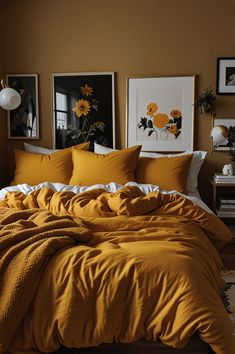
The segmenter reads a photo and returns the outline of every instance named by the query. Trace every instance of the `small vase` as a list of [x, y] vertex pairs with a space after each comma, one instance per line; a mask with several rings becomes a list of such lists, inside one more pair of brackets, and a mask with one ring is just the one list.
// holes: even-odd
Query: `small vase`
[[199, 108], [200, 114], [210, 113], [212, 110], [212, 105], [210, 104], [202, 104], [204, 105], [200, 105]]

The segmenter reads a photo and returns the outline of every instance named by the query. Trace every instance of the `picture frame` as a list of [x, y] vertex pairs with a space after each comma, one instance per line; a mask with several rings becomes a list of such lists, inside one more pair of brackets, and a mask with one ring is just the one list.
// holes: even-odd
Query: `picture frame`
[[127, 78], [127, 146], [138, 145], [142, 145], [142, 151], [155, 151], [176, 152], [189, 150], [193, 150], [194, 111], [195, 81], [195, 75], [189, 76], [161, 77], [133, 77]]
[[223, 126], [227, 127], [229, 132], [228, 137], [225, 141], [226, 142], [218, 145], [214, 145], [213, 147], [215, 151], [230, 151], [232, 147], [233, 146], [232, 141], [235, 141], [235, 118], [214, 118], [213, 121], [213, 126]]
[[21, 104], [15, 109], [8, 112], [8, 139], [39, 139], [39, 119], [38, 96], [38, 74], [6, 74], [6, 80], [8, 85], [13, 88], [20, 93], [21, 97]]
[[216, 94], [219, 95], [234, 95], [235, 93], [235, 58], [233, 57], [226, 57], [224, 58], [217, 58], [217, 77]]
[[52, 74], [53, 95], [53, 109], [54, 135], [53, 137], [55, 149], [60, 149], [68, 147], [90, 140], [92, 149], [95, 141], [100, 144], [111, 148], [115, 148], [115, 111], [114, 88], [114, 72], [81, 72], [79, 73], [56, 73]]

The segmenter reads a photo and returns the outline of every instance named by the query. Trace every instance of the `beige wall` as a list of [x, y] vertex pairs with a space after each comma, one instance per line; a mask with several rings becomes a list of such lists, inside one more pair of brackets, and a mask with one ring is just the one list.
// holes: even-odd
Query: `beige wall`
[[[52, 147], [52, 98], [51, 73], [60, 72], [101, 71], [114, 71], [116, 75], [116, 135], [117, 147], [125, 147], [126, 105], [126, 77], [132, 76], [196, 75], [196, 95], [209, 85], [215, 89], [216, 83], [216, 57], [234, 57], [235, 29], [234, 22], [235, 0], [118, 0], [20, 0], [9, 0], [3, 3], [5, 7], [4, 24], [4, 53], [6, 73], [39, 73], [40, 125], [40, 141], [33, 142], [46, 147]], [[210, 141], [209, 136], [211, 124], [210, 116], [200, 116], [196, 111], [195, 120], [195, 149], [202, 149], [210, 151]], [[206, 178], [221, 167], [229, 159], [227, 153], [209, 153], [201, 177]], [[235, 96], [217, 96], [217, 117], [235, 117]], [[23, 141], [8, 140], [8, 149], [11, 162], [13, 147], [22, 147]], [[205, 193], [205, 187], [201, 189]]]

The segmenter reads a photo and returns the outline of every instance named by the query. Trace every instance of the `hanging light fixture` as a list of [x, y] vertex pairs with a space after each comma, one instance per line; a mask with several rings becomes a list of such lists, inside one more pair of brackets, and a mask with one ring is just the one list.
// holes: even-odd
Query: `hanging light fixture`
[[7, 86], [5, 82], [5, 80], [1, 80], [1, 83], [2, 89], [0, 92], [0, 105], [3, 109], [8, 110], [13, 110], [17, 108], [20, 105], [21, 101], [21, 97], [19, 93], [14, 89]]
[[213, 146], [221, 145], [226, 144], [228, 136], [229, 131], [227, 127], [223, 125], [216, 125], [218, 126], [214, 126], [211, 130], [211, 137], [213, 142]]

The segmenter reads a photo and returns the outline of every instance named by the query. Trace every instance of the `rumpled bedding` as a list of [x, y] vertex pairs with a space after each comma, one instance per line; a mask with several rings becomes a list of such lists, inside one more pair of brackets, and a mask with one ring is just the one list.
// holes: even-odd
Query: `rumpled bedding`
[[[102, 189], [114, 193], [123, 188], [124, 187], [128, 187], [133, 186], [137, 187], [146, 194], [153, 192], [161, 191], [161, 193], [166, 194], [182, 194], [174, 190], [162, 190], [158, 185], [148, 184], [140, 184], [132, 181], [125, 184], [126, 185], [121, 185], [113, 182], [106, 184], [97, 184], [89, 186], [67, 185], [60, 183], [43, 182], [39, 184], [35, 185], [21, 184], [13, 186], [10, 186], [0, 189], [0, 200], [4, 199], [6, 194], [9, 192], [15, 192], [17, 191], [27, 195], [37, 190], [44, 188], [48, 188], [58, 192], [67, 191], [74, 192], [75, 194], [79, 194], [83, 192], [88, 191], [95, 189]], [[194, 191], [194, 192], [186, 195], [184, 194], [182, 195], [191, 200], [194, 204], [198, 205], [210, 213], [212, 211], [208, 207], [201, 199], [198, 191]]]
[[29, 210], [22, 210], [0, 208], [0, 329], [0, 349], [3, 353], [10, 343], [33, 298], [41, 277], [50, 258], [59, 250], [74, 245], [79, 242], [84, 243], [89, 241], [93, 234], [79, 220], [73, 221], [70, 216], [63, 217], [53, 215], [47, 211]]
[[[220, 271], [224, 267], [216, 250], [233, 237], [228, 228], [214, 215], [194, 205], [181, 195], [171, 194], [164, 194], [159, 191], [146, 194], [134, 186], [129, 186], [112, 193], [102, 189], [87, 191], [78, 195], [70, 191], [56, 192], [48, 188], [43, 188], [26, 195], [20, 192], [7, 193], [5, 199], [0, 202], [0, 246], [2, 258], [0, 284], [1, 299], [0, 310], [2, 353], [8, 347], [9, 353], [32, 353], [36, 351], [47, 352], [54, 351], [62, 345], [69, 347], [85, 347], [114, 342], [132, 342], [143, 338], [154, 341], [159, 338], [162, 342], [175, 348], [183, 347], [195, 332], [212, 347], [216, 354], [235, 354], [235, 346], [232, 327], [220, 296], [223, 286]], [[35, 267], [33, 259], [37, 259]]]

